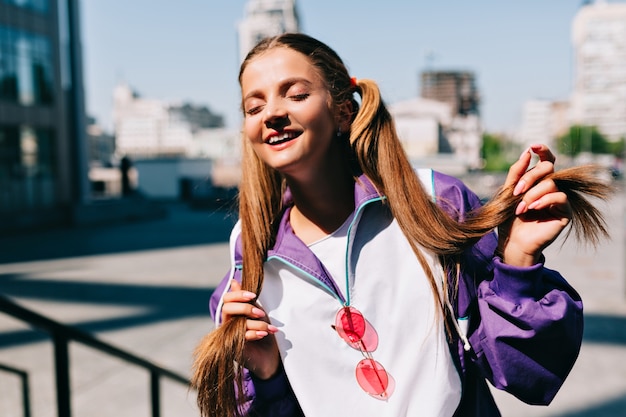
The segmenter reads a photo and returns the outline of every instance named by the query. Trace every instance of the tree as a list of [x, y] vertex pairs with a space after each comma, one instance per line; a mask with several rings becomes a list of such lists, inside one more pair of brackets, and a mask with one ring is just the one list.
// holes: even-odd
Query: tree
[[619, 141], [615, 142], [610, 142], [609, 145], [609, 152], [619, 158], [623, 158], [625, 154], [626, 146], [626, 138], [622, 137]]
[[511, 152], [507, 152], [507, 139], [501, 135], [486, 133], [482, 136], [483, 142], [481, 151], [484, 162], [483, 171], [498, 172], [507, 171], [511, 162], [507, 156]]
[[621, 151], [620, 147], [609, 142], [603, 134], [599, 132], [595, 126], [574, 125], [570, 127], [569, 131], [557, 139], [557, 149], [559, 153], [571, 156], [575, 156], [582, 152], [587, 152], [597, 154], [601, 154], [612, 153]]

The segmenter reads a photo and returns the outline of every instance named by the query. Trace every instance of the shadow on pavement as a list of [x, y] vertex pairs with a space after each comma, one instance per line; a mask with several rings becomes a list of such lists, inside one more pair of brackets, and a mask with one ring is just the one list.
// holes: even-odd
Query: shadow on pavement
[[[585, 314], [584, 342], [621, 345], [626, 345], [626, 317], [622, 316], [614, 316], [598, 314]], [[625, 406], [623, 415], [626, 416], [626, 408]]]
[[0, 264], [113, 253], [215, 243], [228, 241], [230, 231], [236, 220], [236, 214], [231, 210], [200, 209], [195, 210], [183, 203], [165, 205], [166, 214], [163, 218], [131, 221], [121, 223], [105, 224], [24, 233], [10, 236], [0, 236]]
[[581, 410], [556, 415], [552, 417], [622, 417], [626, 416], [626, 394], [610, 401]]
[[[194, 209], [183, 203], [165, 205], [166, 215], [158, 219], [145, 219], [92, 226], [50, 230], [0, 237], [0, 272], [2, 264], [109, 254], [132, 251], [147, 250], [227, 242], [236, 217], [232, 210], [207, 208]], [[70, 324], [90, 333], [96, 333], [191, 317], [208, 317], [208, 302], [212, 289], [207, 287], [195, 287], [168, 285], [164, 286], [85, 282], [83, 281], [34, 279], [13, 273], [0, 274], [0, 292], [4, 295], [28, 300], [124, 307], [138, 309], [130, 314], [120, 317], [107, 317], [76, 321]], [[23, 344], [47, 339], [48, 335], [34, 330], [25, 329], [16, 331], [0, 333], [0, 348]], [[43, 310], [42, 315], [49, 315]]]
[[[87, 303], [93, 305], [108, 305], [122, 307], [136, 308], [140, 311], [122, 317], [106, 318], [67, 323], [89, 333], [117, 330], [166, 321], [183, 319], [193, 317], [209, 317], [208, 308], [208, 301], [213, 289], [209, 288], [166, 286], [148, 286], [127, 284], [91, 283], [82, 282], [38, 280], [34, 279], [22, 280], [19, 274], [0, 275], [0, 291], [7, 296], [18, 296], [23, 299], [64, 303]], [[4, 348], [48, 339], [48, 335], [39, 331], [26, 329], [0, 333], [0, 348]]]

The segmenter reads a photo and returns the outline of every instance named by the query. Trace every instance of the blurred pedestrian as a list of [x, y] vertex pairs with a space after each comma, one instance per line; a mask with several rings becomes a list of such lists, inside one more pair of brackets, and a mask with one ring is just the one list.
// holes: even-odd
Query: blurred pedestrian
[[132, 195], [134, 191], [131, 181], [131, 171], [133, 168], [133, 164], [131, 158], [125, 155], [120, 161], [121, 180], [122, 188], [122, 197], [128, 197]]

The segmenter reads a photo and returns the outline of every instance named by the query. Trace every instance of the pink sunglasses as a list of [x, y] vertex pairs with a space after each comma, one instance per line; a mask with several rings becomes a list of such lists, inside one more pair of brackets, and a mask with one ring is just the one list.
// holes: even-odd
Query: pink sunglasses
[[343, 307], [337, 312], [334, 326], [332, 326], [343, 340], [351, 347], [361, 352], [364, 357], [357, 365], [356, 370], [356, 378], [361, 388], [371, 396], [377, 399], [384, 400], [388, 399], [393, 393], [395, 386], [395, 382], [391, 375], [387, 372], [381, 364], [373, 359], [371, 352], [377, 349], [378, 341], [378, 335], [373, 327], [355, 307]]

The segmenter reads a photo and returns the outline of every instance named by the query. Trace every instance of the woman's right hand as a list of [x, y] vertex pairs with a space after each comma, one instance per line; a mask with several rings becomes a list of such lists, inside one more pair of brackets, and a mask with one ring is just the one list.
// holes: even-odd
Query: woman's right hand
[[280, 363], [278, 348], [274, 335], [279, 329], [270, 324], [266, 314], [258, 305], [249, 302], [257, 297], [254, 293], [242, 290], [240, 285], [236, 280], [232, 280], [230, 290], [223, 296], [222, 317], [222, 324], [234, 316], [247, 316], [245, 337], [246, 343], [244, 354], [246, 358], [244, 366], [252, 372], [258, 379], [269, 379], [278, 371]]

